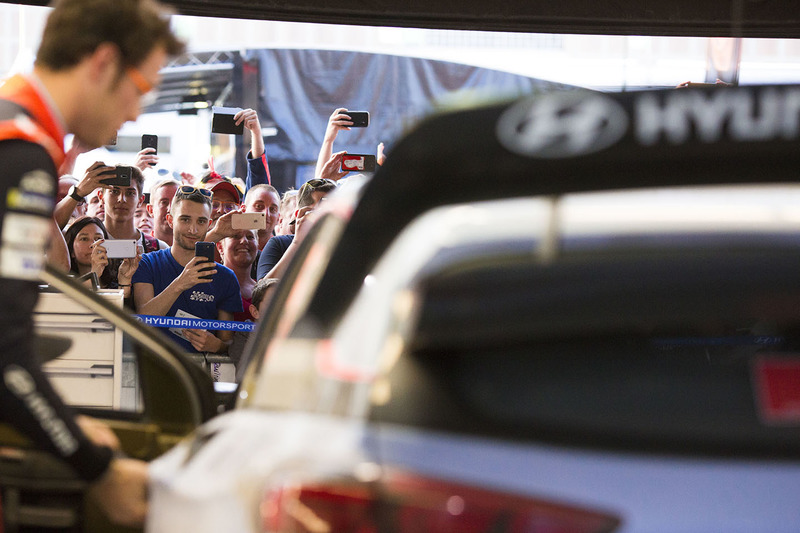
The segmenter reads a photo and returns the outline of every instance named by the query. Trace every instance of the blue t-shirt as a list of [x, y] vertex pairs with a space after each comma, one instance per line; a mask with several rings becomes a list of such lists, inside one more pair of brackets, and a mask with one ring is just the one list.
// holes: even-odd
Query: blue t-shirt
[[[166, 315], [175, 317], [180, 311], [182, 316], [190, 315], [204, 319], [217, 319], [219, 310], [235, 313], [243, 311], [239, 283], [233, 271], [223, 265], [216, 263], [217, 273], [213, 275], [212, 283], [198, 284], [182, 293], [176, 300]], [[154, 295], [160, 294], [180, 275], [184, 268], [173, 257], [169, 248], [142, 255], [138, 268], [132, 278], [132, 283], [149, 283], [154, 287]], [[190, 342], [177, 335], [173, 335], [166, 330], [186, 351], [197, 352]]]

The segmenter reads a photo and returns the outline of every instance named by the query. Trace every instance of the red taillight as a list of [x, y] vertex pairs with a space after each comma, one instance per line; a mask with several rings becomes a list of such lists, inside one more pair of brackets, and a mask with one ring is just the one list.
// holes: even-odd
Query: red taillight
[[264, 498], [261, 509], [263, 531], [274, 533], [297, 533], [301, 532], [328, 533], [346, 532], [371, 533], [397, 532], [402, 533], [478, 533], [497, 532], [522, 533], [596, 533], [613, 531], [620, 523], [618, 518], [610, 514], [527, 497], [475, 488], [468, 486], [395, 473], [372, 484], [344, 481], [283, 487], [271, 490]]

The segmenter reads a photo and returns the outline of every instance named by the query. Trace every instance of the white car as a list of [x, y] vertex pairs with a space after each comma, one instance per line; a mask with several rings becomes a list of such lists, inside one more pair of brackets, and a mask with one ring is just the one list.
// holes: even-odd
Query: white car
[[[365, 188], [353, 212], [332, 198], [280, 286], [274, 305], [249, 346], [253, 361], [240, 388], [237, 408], [210, 421], [154, 463], [149, 532], [205, 531], [290, 532], [301, 531], [570, 531], [587, 532], [796, 531], [800, 522], [800, 203], [797, 108], [790, 108], [800, 88], [757, 88], [609, 94], [575, 93], [549, 95], [434, 118], [404, 140]], [[793, 110], [792, 119], [753, 130], [757, 116], [738, 111], [748, 100], [762, 110]]]

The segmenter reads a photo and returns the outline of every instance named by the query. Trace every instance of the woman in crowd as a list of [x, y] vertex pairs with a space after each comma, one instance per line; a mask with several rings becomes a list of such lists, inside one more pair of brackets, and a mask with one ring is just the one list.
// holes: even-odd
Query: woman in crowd
[[70, 257], [71, 267], [70, 272], [78, 276], [82, 276], [92, 271], [96, 274], [100, 288], [122, 288], [126, 299], [131, 294], [131, 279], [138, 266], [141, 255], [138, 249], [136, 257], [123, 259], [116, 270], [109, 266], [109, 260], [103, 242], [110, 237], [103, 223], [98, 217], [82, 217], [70, 225], [65, 232], [65, 237]]
[[222, 260], [223, 265], [231, 269], [235, 274], [239, 283], [243, 306], [243, 311], [239, 313], [234, 313], [234, 320], [242, 321], [247, 320], [254, 320], [250, 310], [252, 295], [256, 282], [251, 275], [251, 268], [255, 260], [258, 250], [258, 238], [256, 230], [238, 230], [235, 236], [223, 239], [216, 245]]

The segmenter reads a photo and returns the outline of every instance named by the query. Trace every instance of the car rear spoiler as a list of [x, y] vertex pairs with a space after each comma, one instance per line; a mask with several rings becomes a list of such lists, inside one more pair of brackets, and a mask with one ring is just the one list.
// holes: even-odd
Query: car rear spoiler
[[800, 86], [709, 87], [609, 94], [585, 91], [547, 93], [487, 107], [438, 115], [426, 120], [399, 142], [368, 184], [332, 256], [309, 307], [310, 319], [325, 328], [344, 310], [383, 251], [408, 223], [427, 210], [443, 205], [504, 198], [635, 188], [750, 183], [797, 183], [800, 179]]

